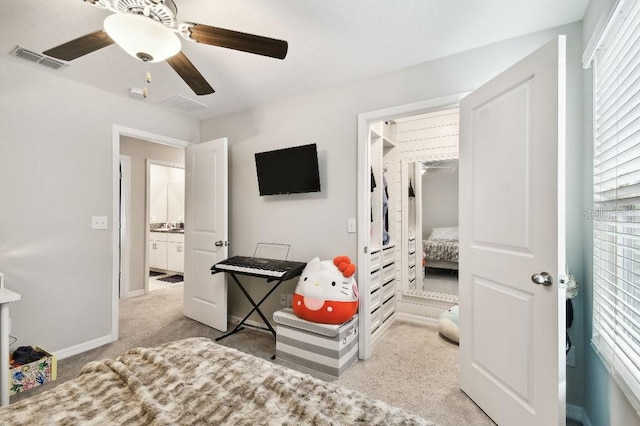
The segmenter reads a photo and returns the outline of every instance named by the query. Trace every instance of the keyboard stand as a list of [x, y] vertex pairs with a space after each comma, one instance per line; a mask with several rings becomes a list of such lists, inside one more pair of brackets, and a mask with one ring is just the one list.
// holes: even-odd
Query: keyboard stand
[[[224, 272], [228, 273], [239, 287], [245, 296], [249, 301], [253, 307], [249, 312], [234, 328], [234, 329], [216, 338], [215, 337], [215, 342], [243, 330], [246, 320], [256, 311], [275, 339], [276, 335], [276, 332], [266, 317], [260, 309], [261, 304], [279, 287], [281, 283], [285, 281], [300, 275], [303, 269], [306, 264], [300, 263], [301, 266], [296, 269], [291, 271], [279, 278], [265, 276], [261, 276], [254, 274], [235, 271], [217, 269], [214, 265], [212, 269], [212, 274], [220, 272]], [[275, 281], [275, 283], [269, 291], [256, 303], [237, 277], [236, 274], [265, 278], [268, 283]], [[270, 358], [275, 360], [275, 354]]]

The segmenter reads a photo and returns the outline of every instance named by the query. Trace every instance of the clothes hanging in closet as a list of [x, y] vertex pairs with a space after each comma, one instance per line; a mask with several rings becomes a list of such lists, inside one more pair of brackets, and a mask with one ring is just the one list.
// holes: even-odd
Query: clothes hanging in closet
[[384, 246], [390, 242], [390, 236], [388, 231], [389, 227], [388, 212], [388, 197], [389, 199], [388, 191], [388, 187], [386, 177], [383, 173], [383, 189], [384, 187], [383, 194], [383, 212], [384, 224], [382, 236], [382, 242]]
[[[372, 194], [377, 185], [375, 179], [372, 167], [371, 170], [371, 190]], [[371, 222], [373, 222], [373, 212], [371, 207]]]

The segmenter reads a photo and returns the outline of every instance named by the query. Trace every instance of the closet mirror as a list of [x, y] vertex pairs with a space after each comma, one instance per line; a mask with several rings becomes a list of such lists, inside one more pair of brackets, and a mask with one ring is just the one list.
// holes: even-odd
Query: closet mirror
[[402, 279], [403, 295], [447, 301], [457, 303], [458, 297], [458, 158], [415, 158], [402, 161], [402, 184], [404, 188], [402, 199], [402, 243], [403, 270]]

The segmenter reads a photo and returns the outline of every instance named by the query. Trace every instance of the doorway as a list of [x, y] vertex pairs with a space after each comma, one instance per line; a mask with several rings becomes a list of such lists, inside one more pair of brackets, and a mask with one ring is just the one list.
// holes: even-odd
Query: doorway
[[[402, 206], [408, 206], [410, 178], [408, 172], [409, 164], [422, 161], [449, 160], [457, 158], [457, 138], [455, 147], [448, 149], [433, 149], [428, 152], [422, 151], [410, 142], [405, 144], [404, 150], [392, 156], [385, 153], [384, 162], [389, 163], [394, 172], [393, 181], [398, 183], [396, 199], [395, 203], [401, 206], [395, 219], [395, 240], [394, 256], [396, 260], [395, 283], [395, 307], [396, 315], [391, 316], [388, 326], [401, 312], [414, 317], [420, 317], [431, 320], [457, 302], [457, 296], [446, 295], [409, 288], [409, 281], [417, 277], [422, 265], [420, 236], [417, 235], [415, 226], [411, 236], [407, 225], [408, 217], [403, 218], [407, 212]], [[372, 292], [370, 285], [370, 277], [374, 272], [376, 264], [371, 240], [370, 221], [372, 209], [370, 175], [371, 171], [372, 145], [370, 139], [371, 128], [380, 122], [395, 123], [409, 117], [446, 111], [457, 110], [458, 101], [467, 94], [465, 93], [382, 110], [359, 114], [358, 119], [358, 157], [359, 161], [358, 178], [358, 262], [358, 281], [361, 293], [367, 294]], [[371, 353], [371, 345], [385, 328], [372, 329], [376, 306], [372, 305], [371, 298], [361, 298], [359, 355], [360, 359], [367, 359]], [[414, 255], [414, 263], [410, 262], [409, 247]], [[415, 178], [411, 178], [411, 184], [416, 183]]]
[[[145, 182], [146, 166], [136, 167], [133, 161], [134, 156], [125, 151], [121, 150], [121, 141], [130, 140], [137, 144], [147, 144], [156, 148], [177, 149], [183, 153], [180, 161], [161, 158], [168, 162], [184, 164], [184, 149], [192, 143], [139, 130], [114, 125], [112, 136], [113, 168], [113, 218], [112, 240], [113, 253], [112, 312], [111, 337], [114, 341], [118, 339], [119, 301], [122, 292], [122, 297], [132, 297], [143, 294], [148, 286], [148, 259], [147, 248], [149, 244], [148, 237], [149, 232], [143, 231], [149, 227], [144, 213], [132, 215], [129, 221], [122, 226], [121, 213], [121, 198], [120, 171], [121, 153], [132, 157], [131, 170], [130, 174], [132, 191], [128, 207], [131, 212], [140, 211], [146, 211], [145, 183], [141, 183], [142, 195], [135, 196], [133, 180], [137, 177]], [[129, 237], [129, 244], [125, 243]], [[127, 259], [129, 267], [127, 271]]]
[[182, 282], [184, 260], [184, 148], [159, 144], [141, 139], [125, 136], [120, 139], [120, 151], [129, 163], [128, 177], [123, 175], [123, 181], [128, 182], [129, 190], [125, 192], [129, 200], [128, 204], [125, 197], [121, 197], [121, 203], [125, 208], [124, 220], [121, 219], [121, 249], [129, 248], [128, 255], [122, 255], [121, 270], [121, 297], [135, 297], [146, 293], [150, 290]]

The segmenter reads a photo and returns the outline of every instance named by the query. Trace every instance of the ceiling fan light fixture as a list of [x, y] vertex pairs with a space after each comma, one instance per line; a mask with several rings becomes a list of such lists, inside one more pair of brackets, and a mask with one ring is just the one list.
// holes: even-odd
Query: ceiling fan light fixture
[[128, 13], [117, 13], [107, 17], [104, 22], [104, 30], [117, 44], [133, 57], [145, 62], [161, 62], [177, 54], [181, 49], [181, 43], [178, 37], [171, 29], [147, 16]]

